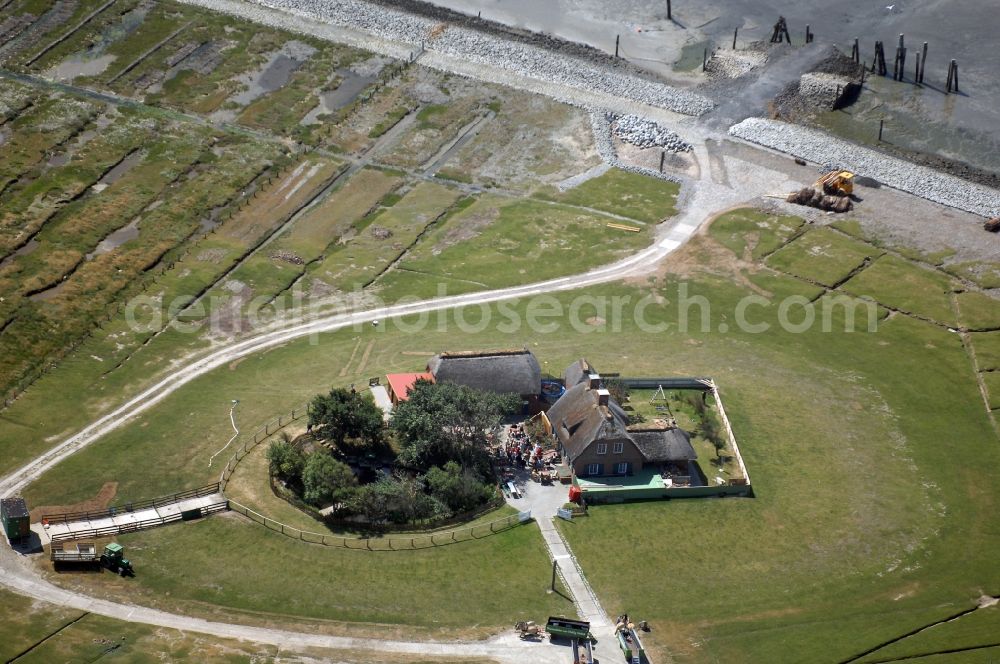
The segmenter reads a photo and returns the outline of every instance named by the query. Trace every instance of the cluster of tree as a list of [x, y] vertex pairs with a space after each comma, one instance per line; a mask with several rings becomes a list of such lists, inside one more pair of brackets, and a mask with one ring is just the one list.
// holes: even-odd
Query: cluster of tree
[[326, 395], [317, 395], [312, 401], [309, 408], [308, 430], [321, 439], [334, 441], [341, 446], [348, 440], [357, 441], [372, 446], [382, 444], [384, 435], [383, 413], [372, 400], [355, 391], [342, 388], [334, 388]]
[[[295, 444], [287, 440], [273, 442], [267, 453], [271, 473], [308, 504], [321, 508], [333, 505], [338, 516], [362, 515], [372, 523], [388, 522], [403, 523], [472, 511], [489, 501], [494, 492], [488, 453], [489, 434], [498, 428], [504, 417], [520, 408], [520, 400], [515, 395], [497, 395], [460, 386], [419, 381], [405, 400], [395, 409], [390, 429], [401, 449], [397, 464], [403, 471], [367, 484], [360, 484], [351, 468], [322, 449], [307, 455]], [[310, 408], [309, 428], [315, 436], [341, 443], [360, 440], [370, 444], [385, 442], [381, 412], [368, 400], [350, 391], [333, 389], [329, 395], [316, 396]]]
[[272, 443], [267, 452], [269, 467], [271, 475], [281, 480], [306, 503], [318, 507], [325, 507], [329, 505], [346, 504], [353, 496], [358, 486], [358, 481], [350, 466], [334, 458], [325, 449], [307, 455], [295, 444], [285, 440]]
[[498, 429], [505, 416], [517, 412], [521, 405], [518, 395], [500, 395], [453, 384], [418, 381], [409, 392], [408, 400], [400, 403], [395, 409], [390, 425], [400, 446], [399, 463], [420, 472], [425, 472], [434, 466], [442, 466], [450, 461], [455, 461], [463, 468], [488, 472], [488, 435]]

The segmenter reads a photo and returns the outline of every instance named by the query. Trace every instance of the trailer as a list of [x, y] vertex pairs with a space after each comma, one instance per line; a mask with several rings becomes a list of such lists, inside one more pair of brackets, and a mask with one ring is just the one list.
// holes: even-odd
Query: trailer
[[11, 543], [19, 542], [27, 538], [30, 533], [30, 517], [24, 498], [3, 498], [0, 502], [0, 521], [5, 535]]
[[645, 655], [643, 646], [637, 631], [631, 623], [621, 626], [620, 623], [616, 632], [616, 636], [620, 647], [627, 661], [631, 664], [641, 664]]
[[546, 632], [550, 635], [550, 639], [556, 637], [563, 637], [571, 640], [576, 639], [589, 641], [593, 638], [590, 632], [590, 622], [575, 620], [562, 617], [549, 617], [545, 628]]
[[96, 550], [95, 544], [81, 542], [76, 544], [76, 549], [67, 549], [63, 543], [53, 543], [50, 552], [50, 558], [53, 563], [92, 564], [96, 565], [100, 562]]
[[62, 564], [85, 565], [91, 564], [102, 567], [122, 576], [134, 576], [134, 570], [130, 561], [124, 557], [124, 549], [120, 544], [114, 543], [106, 545], [103, 552], [99, 555], [93, 543], [78, 543], [75, 549], [67, 549], [65, 544], [61, 542], [54, 542], [51, 547], [50, 558], [55, 566]]
[[588, 639], [581, 642], [576, 639], [572, 639], [573, 660], [574, 664], [594, 664], [593, 650], [592, 641]]

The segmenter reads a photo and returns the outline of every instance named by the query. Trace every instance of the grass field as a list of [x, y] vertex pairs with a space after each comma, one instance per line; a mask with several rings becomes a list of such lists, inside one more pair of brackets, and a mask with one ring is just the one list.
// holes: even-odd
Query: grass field
[[[952, 537], [969, 546], [989, 548], [997, 535], [988, 527], [992, 493], [965, 491], [968, 486], [986, 487], [995, 450], [968, 361], [956, 336], [920, 320], [898, 315], [874, 333], [750, 334], [680, 333], [643, 334], [627, 323], [611, 347], [603, 334], [575, 335], [569, 344], [564, 334], [501, 333], [493, 328], [452, 340], [446, 332], [399, 334], [391, 327], [322, 335], [317, 347], [301, 341], [219, 370], [185, 387], [150, 413], [58, 466], [28, 493], [32, 504], [90, 496], [104, 480], [119, 479], [122, 499], [183, 483], [194, 485], [209, 475], [203, 461], [227, 437], [226, 403], [239, 396], [244, 418], [282, 412], [325, 385], [350, 383], [370, 373], [417, 368], [424, 359], [403, 352], [530, 343], [543, 361], [560, 368], [582, 354], [603, 371], [664, 372], [713, 375], [726, 386], [727, 405], [758, 493], [754, 500], [689, 501], [595, 508], [589, 517], [566, 526], [570, 541], [610, 612], [625, 610], [654, 622], [653, 645], [696, 662], [707, 656], [765, 661], [784, 656], [806, 658], [817, 649], [846, 656], [966, 605], [974, 589], [998, 582], [987, 560], [956, 563]], [[158, 547], [153, 569], [135, 585], [166, 583], [175, 540], [165, 529], [135, 536], [135, 547]], [[228, 576], [221, 590], [186, 580], [171, 596], [254, 607], [254, 590], [245, 601], [234, 597], [239, 581]], [[703, 274], [690, 285], [712, 298], [715, 321], [745, 293], [727, 280]], [[640, 585], [619, 583], [630, 558], [648, 564], [663, 557], [665, 573]], [[225, 529], [225, 537], [242, 538], [246, 524], [218, 518], [184, 529]], [[133, 459], [162, 459], [155, 477], [132, 478]], [[781, 277], [768, 285], [775, 299], [799, 291], [799, 281]], [[377, 342], [365, 367], [348, 360], [360, 342]], [[293, 554], [278, 543], [264, 545], [259, 563]], [[609, 286], [601, 294], [638, 296], [634, 287]], [[97, 464], [104, 470], [87, 483], [72, 482]], [[657, 322], [673, 318], [671, 311], [658, 308], [646, 317]], [[367, 618], [401, 620], [377, 605]], [[189, 547], [223, 537], [222, 531], [182, 543]], [[940, 436], [966, 441], [963, 446], [939, 446]], [[206, 407], [205, 394], [220, 395], [217, 408]], [[676, 533], [664, 547], [661, 537], [641, 533]], [[742, 588], [741, 602], [730, 602], [732, 588]], [[294, 605], [289, 611], [309, 614], [308, 606]], [[777, 528], [781, 536], [758, 537]], [[619, 546], [624, 532], [630, 547]]]
[[[909, 658], [919, 658], [917, 662], [924, 662], [923, 656], [933, 653], [955, 650], [969, 649], [986, 646], [985, 650], [999, 650], [997, 636], [1000, 632], [1000, 608], [994, 607], [980, 609], [950, 622], [931, 627], [925, 631], [879, 650], [860, 660], [858, 664], [871, 664]], [[956, 659], [956, 661], [980, 661], [973, 658], [986, 653], [968, 652], [970, 653], [955, 653], [954, 657], [962, 657], [970, 659]]]
[[1000, 370], [1000, 332], [987, 332], [983, 333], [975, 333], [971, 335], [973, 346], [974, 346], [980, 370], [985, 371], [993, 371]]
[[462, 197], [459, 191], [438, 184], [425, 182], [417, 185], [393, 205], [359, 221], [352, 236], [345, 236], [312, 271], [312, 277], [344, 292], [367, 287], [409, 248], [436, 221]]
[[70, 664], [83, 664], [105, 659], [141, 664], [159, 662], [195, 661], [210, 664], [233, 664], [260, 661], [274, 661], [278, 658], [318, 658], [345, 664], [485, 664], [485, 660], [434, 658], [433, 662], [423, 658], [397, 654], [386, 656], [365, 652], [317, 649], [293, 650], [120, 621], [93, 614], [36, 603], [2, 589], [0, 597], [4, 611], [4, 619], [0, 626], [0, 659], [25, 664], [48, 664], [55, 662]]
[[49, 635], [82, 616], [84, 612], [38, 603], [2, 588], [0, 592], [0, 604], [3, 618], [0, 622], [0, 657], [5, 663], [10, 661]]
[[[31, 507], [85, 501], [107, 481], [118, 482], [118, 502], [152, 497], [212, 481], [220, 472], [207, 461], [230, 437], [229, 400], [240, 399], [236, 419], [243, 432], [327, 389], [391, 371], [421, 369], [433, 351], [528, 345], [551, 374], [584, 355], [605, 373], [713, 375], [719, 382], [755, 487], [756, 498], [606, 506], [562, 527], [609, 613], [625, 611], [654, 625], [648, 640], [659, 661], [838, 661], [972, 605], [979, 594], [1000, 594], [1000, 574], [989, 553], [998, 547], [996, 476], [999, 452], [962, 339], [941, 324], [989, 331], [1000, 325], [996, 302], [957, 281], [996, 286], [995, 263], [951, 263], [948, 254], [874, 245], [856, 222], [837, 222], [841, 232], [747, 209], [725, 215], [676, 257], [684, 272], [560, 295], [557, 332], [530, 328], [528, 301], [467, 310], [461, 332], [454, 312], [317, 335], [235, 361], [184, 386], [142, 415], [53, 468], [25, 491]], [[204, 293], [271, 296], [296, 283], [318, 295], [362, 285], [386, 299], [496, 287], [574, 274], [647, 246], [655, 224], [675, 213], [677, 185], [613, 170], [560, 194], [554, 184], [597, 163], [585, 114], [521, 92], [499, 105], [499, 87], [470, 92], [470, 81], [413, 66], [384, 81], [370, 102], [341, 108], [328, 123], [297, 127], [342, 67], [368, 55], [169, 2], [147, 5], [127, 0], [108, 10], [33, 65], [32, 72], [113, 55], [102, 72], [77, 75], [78, 82], [254, 129], [229, 131], [149, 106], [117, 109], [0, 80], [0, 116], [6, 119], [0, 178], [0, 253], [4, 258], [37, 231], [39, 241], [0, 267], [1, 369], [12, 377], [30, 360], [48, 371], [0, 416], [0, 469], [9, 470], [35, 457], [213, 340], [161, 328], [132, 330], [119, 314], [97, 326], [125, 295], [145, 292], [158, 302]], [[572, 604], [545, 592], [550, 566], [534, 525], [434, 550], [376, 553], [306, 546], [232, 515], [122, 537], [140, 573], [131, 581], [105, 575], [57, 575], [53, 581], [103, 596], [212, 617], [340, 633], [434, 636], [482, 636], [524, 615], [573, 614]], [[100, 656], [98, 639], [126, 636], [126, 646], [108, 657], [221, 661], [276, 657], [280, 652], [122, 624], [88, 615], [31, 653], [35, 661], [90, 660]], [[360, 154], [384, 136], [374, 158], [421, 168], [472, 118], [496, 113], [440, 170], [441, 183], [370, 167], [362, 169], [229, 276], [228, 287], [216, 282], [345, 164], [321, 151], [291, 157], [292, 138]], [[877, 332], [843, 332], [843, 314], [835, 311], [832, 331], [783, 331], [775, 305], [790, 294], [815, 299], [860, 268], [840, 290], [879, 302]], [[900, 641], [867, 658], [949, 662], [935, 651], [990, 645], [981, 635], [997, 631], [994, 608]], [[16, 654], [80, 614], [43, 608], [3, 593], [3, 644]], [[318, 525], [269, 493], [261, 448], [239, 467], [231, 495], [298, 527]], [[297, 65], [284, 85], [247, 102], [236, 97], [294, 37], [315, 50]], [[1000, 408], [1000, 349], [995, 332], [970, 332], [992, 409]], [[18, 46], [12, 67], [22, 64], [101, 3], [86, 0]], [[677, 304], [680, 281], [712, 304], [706, 328], [681, 331]], [[752, 316], [772, 326], [766, 335], [733, 329], [734, 312], [749, 293], [760, 297]], [[465, 192], [448, 178], [536, 194], [532, 199]], [[104, 239], [138, 219], [138, 235], [111, 251], [88, 257]], [[138, 157], [104, 191], [90, 189], [118, 160], [139, 148]], [[628, 298], [623, 321], [593, 304], [602, 297]], [[16, 0], [4, 12], [45, 12], [50, 0]], [[646, 322], [667, 325], [654, 334], [631, 317], [644, 296]], [[984, 661], [998, 652], [983, 648], [950, 661]], [[637, 234], [608, 229], [607, 222], [642, 226]], [[54, 369], [47, 360], [81, 343]], [[249, 189], [258, 194], [230, 215]]]
[[600, 176], [589, 180], [562, 193], [540, 192], [537, 196], [560, 202], [588, 207], [652, 224], [658, 223], [674, 215], [676, 198], [680, 188], [676, 183], [612, 168]]
[[850, 274], [861, 266], [865, 261], [877, 258], [882, 252], [867, 244], [855, 241], [826, 228], [818, 228], [809, 231], [784, 246], [771, 255], [766, 261], [769, 266], [802, 278], [817, 282], [828, 287], [836, 285], [847, 279]]
[[921, 316], [943, 323], [954, 324], [956, 319], [951, 302], [951, 293], [956, 283], [944, 274], [918, 266], [901, 258], [885, 256], [844, 284], [844, 290], [858, 296], [869, 296], [890, 307]]
[[[423, 285], [433, 286], [442, 279], [450, 293], [487, 288], [497, 288], [578, 273], [585, 267], [602, 265], [647, 245], [651, 234], [648, 228], [634, 234], [607, 228], [606, 223], [618, 223], [613, 219], [578, 209], [531, 200], [511, 199], [487, 194], [435, 227], [422, 242], [405, 256], [396, 270], [385, 275], [381, 281], [383, 297], [390, 301], [403, 295], [416, 294], [425, 297], [435, 295], [437, 290], [424, 291]], [[415, 283], [411, 280], [414, 274], [431, 278]]]
[[771, 215], [759, 210], [749, 209], [742, 209], [723, 215], [713, 222], [712, 229], [713, 238], [722, 245], [734, 252], [737, 256], [751, 260], [759, 260], [780, 248], [803, 226], [803, 221], [800, 217]]
[[437, 174], [442, 177], [529, 192], [547, 184], [554, 184], [600, 163], [589, 127], [589, 118], [580, 110], [540, 96], [513, 90], [506, 90], [503, 103], [492, 104], [496, 116], [481, 127], [477, 135], [449, 159]]
[[250, 522], [234, 514], [224, 514], [193, 524], [119, 537], [140, 573], [133, 579], [86, 576], [56, 579], [102, 595], [211, 617], [222, 606], [235, 611], [235, 618], [253, 622], [301, 618], [326, 623], [363, 623], [393, 626], [409, 626], [428, 636], [482, 635], [510, 622], [513, 615], [574, 614], [573, 604], [557, 594], [546, 594], [551, 570], [536, 526], [530, 524], [476, 540], [424, 550], [389, 552], [350, 551], [303, 544]]

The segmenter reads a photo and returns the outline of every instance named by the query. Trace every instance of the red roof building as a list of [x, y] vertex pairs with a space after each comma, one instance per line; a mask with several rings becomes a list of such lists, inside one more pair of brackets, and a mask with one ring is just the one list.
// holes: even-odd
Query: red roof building
[[388, 395], [394, 406], [408, 399], [408, 395], [417, 380], [426, 380], [434, 383], [434, 378], [432, 374], [428, 372], [422, 373], [407, 373], [389, 374], [386, 376], [388, 385]]

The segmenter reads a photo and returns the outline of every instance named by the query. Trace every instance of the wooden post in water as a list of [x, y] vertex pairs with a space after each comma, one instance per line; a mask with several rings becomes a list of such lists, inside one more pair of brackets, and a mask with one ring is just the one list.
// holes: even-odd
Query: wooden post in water
[[953, 71], [953, 84], [954, 92], [957, 93], [959, 92], [958, 73], [958, 66], [956, 60], [952, 60], [951, 64]]
[[667, 16], [668, 20], [672, 20], [671, 1], [672, 0], [667, 0]]
[[851, 56], [853, 61], [860, 64], [859, 40], [855, 37], [852, 48], [852, 52]]
[[703, 72], [707, 70], [707, 48], [704, 49], [703, 58]]
[[926, 60], [928, 48], [928, 43], [924, 42], [923, 44], [921, 60], [920, 71], [920, 82], [922, 85], [925, 72], [926, 64]]
[[619, 56], [619, 55], [620, 34], [616, 36], [615, 57], [616, 58], [620, 57]]
[[880, 119], [878, 138], [878, 141], [881, 142], [883, 133], [884, 121], [883, 119]]
[[661, 155], [659, 169], [659, 173], [663, 173], [664, 169], [665, 157], [665, 150], [661, 150]]
[[954, 75], [954, 65], [955, 61], [953, 59], [949, 65], [949, 66], [946, 84], [946, 93], [950, 93], [952, 90], [952, 83]]
[[737, 26], [734, 30], [733, 44], [732, 47], [734, 51], [736, 48], [736, 44], [738, 32], [738, 28]]

